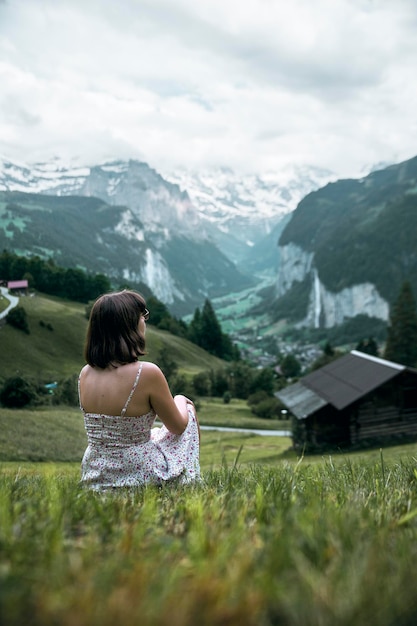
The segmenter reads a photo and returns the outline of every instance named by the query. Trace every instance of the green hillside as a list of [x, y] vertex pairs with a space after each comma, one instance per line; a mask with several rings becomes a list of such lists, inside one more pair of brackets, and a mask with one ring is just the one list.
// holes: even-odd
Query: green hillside
[[0, 191], [0, 250], [5, 249], [20, 255], [35, 255], [44, 259], [51, 258], [58, 265], [65, 268], [74, 267], [74, 258], [78, 267], [90, 273], [105, 274], [114, 285], [124, 284], [126, 280], [126, 268], [130, 268], [129, 284], [139, 290], [147, 252], [157, 259], [162, 258], [181, 295], [171, 306], [177, 315], [188, 313], [201, 303], [201, 286], [212, 297], [226, 293], [232, 288], [247, 288], [254, 280], [237, 270], [234, 264], [210, 241], [190, 238], [174, 230], [168, 239], [161, 233], [149, 231], [138, 216], [138, 211], [124, 206], [113, 206], [98, 198], [79, 196], [55, 196], [31, 193]]
[[[76, 258], [79, 266], [90, 271], [99, 272], [106, 270], [107, 276], [112, 276], [111, 268], [117, 267], [123, 245], [126, 247], [126, 240], [118, 234], [115, 228], [124, 209], [120, 207], [112, 207], [97, 198], [74, 196], [62, 196], [58, 197], [36, 194], [2, 191], [0, 195], [0, 244], [2, 248], [10, 249], [17, 253], [32, 254], [52, 258], [62, 267], [73, 267], [73, 260]], [[144, 249], [142, 242], [135, 242], [137, 247], [125, 253], [131, 252], [137, 264]], [[138, 218], [132, 216], [133, 224], [140, 229], [142, 225]], [[92, 233], [100, 235], [92, 238]]]
[[[78, 372], [84, 364], [83, 347], [87, 324], [84, 305], [41, 294], [30, 297], [22, 297], [19, 304], [26, 310], [30, 332], [29, 335], [0, 321], [0, 379], [4, 379], [17, 373], [34, 377], [43, 382], [64, 378]], [[148, 325], [147, 332], [147, 359], [156, 362], [159, 350], [164, 345], [169, 348], [171, 356], [177, 363], [181, 372], [188, 374], [194, 374], [200, 371], [222, 367], [224, 363], [190, 342]]]

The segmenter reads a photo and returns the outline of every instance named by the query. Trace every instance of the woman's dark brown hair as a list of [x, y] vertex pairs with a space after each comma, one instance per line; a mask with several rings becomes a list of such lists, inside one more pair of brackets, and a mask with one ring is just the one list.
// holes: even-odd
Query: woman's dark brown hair
[[139, 356], [145, 354], [145, 339], [139, 330], [139, 317], [145, 313], [146, 305], [144, 298], [134, 291], [125, 290], [120, 292], [111, 293], [100, 296], [93, 305], [90, 315], [84, 353], [85, 359], [90, 366], [104, 368], [111, 364], [116, 365], [137, 361]]

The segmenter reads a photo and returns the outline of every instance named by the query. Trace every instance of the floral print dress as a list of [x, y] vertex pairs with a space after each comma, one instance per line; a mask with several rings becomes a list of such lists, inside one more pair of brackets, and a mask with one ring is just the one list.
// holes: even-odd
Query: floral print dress
[[[199, 455], [199, 440], [198, 425], [192, 407], [188, 407], [189, 420], [185, 431], [180, 435], [173, 434], [165, 426], [153, 427], [157, 414], [152, 410], [144, 415], [132, 417], [125, 415], [130, 401], [139, 382], [143, 363], [139, 365], [133, 386], [120, 415], [115, 416], [102, 414], [88, 413], [83, 409], [80, 396], [80, 407], [84, 416], [84, 422], [88, 440], [88, 445], [82, 460], [81, 483], [97, 492], [119, 487], [133, 487], [149, 483], [160, 484], [174, 479], [181, 483], [189, 483], [200, 479]], [[78, 378], [78, 389], [80, 395], [80, 377]]]

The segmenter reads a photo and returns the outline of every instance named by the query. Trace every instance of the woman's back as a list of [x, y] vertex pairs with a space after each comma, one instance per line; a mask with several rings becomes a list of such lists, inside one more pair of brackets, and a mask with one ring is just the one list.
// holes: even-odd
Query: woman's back
[[[87, 365], [82, 370], [80, 376], [80, 400], [84, 411], [92, 413], [101, 413], [107, 415], [124, 415], [131, 416], [147, 414], [151, 409], [149, 398], [146, 388], [146, 372], [148, 364], [135, 362], [116, 367], [110, 367], [105, 369], [93, 368]], [[139, 379], [141, 377], [141, 383], [138, 387]]]
[[[145, 354], [145, 339], [146, 325], [149, 315], [144, 298], [139, 294], [130, 290], [124, 290], [119, 292], [104, 294], [97, 299], [93, 305], [90, 314], [84, 353], [87, 364], [80, 373], [79, 382], [80, 406], [83, 412], [88, 443], [82, 462], [82, 482], [92, 489], [98, 490], [123, 486], [135, 486], [150, 482], [160, 482], [176, 478], [182, 482], [189, 482], [199, 477], [199, 426], [192, 401], [182, 395], [172, 395], [165, 377], [159, 367], [149, 362], [138, 363], [138, 358]], [[152, 429], [157, 414], [164, 426]]]
[[[95, 370], [87, 365], [80, 374], [79, 382], [80, 406], [83, 412], [88, 444], [82, 463], [82, 482], [93, 490], [105, 490], [117, 487], [130, 487], [150, 483], [158, 483], [174, 479], [184, 482], [190, 482], [199, 479], [199, 432], [195, 414], [190, 405], [188, 424], [184, 432], [178, 435], [173, 434], [165, 426], [153, 428], [156, 416], [155, 410], [146, 402], [147, 394], [145, 390], [140, 391], [145, 363], [124, 365], [120, 368], [123, 378], [115, 371]], [[134, 372], [135, 375], [130, 387], [126, 389], [126, 381], [130, 380]], [[133, 402], [137, 394], [140, 399]], [[113, 392], [118, 397], [112, 398]]]

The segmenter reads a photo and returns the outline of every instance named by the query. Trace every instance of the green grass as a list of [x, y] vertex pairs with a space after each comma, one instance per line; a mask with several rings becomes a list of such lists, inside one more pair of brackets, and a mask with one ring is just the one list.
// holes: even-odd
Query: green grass
[[229, 432], [209, 431], [203, 431], [201, 439], [201, 471], [220, 469], [223, 465], [232, 466], [237, 462], [243, 468], [255, 464], [260, 464], [265, 467], [270, 466], [275, 467], [282, 461], [288, 459], [295, 463], [298, 459], [291, 449], [291, 439], [286, 437], [262, 436], [251, 434], [242, 434]]
[[[0, 410], [0, 606], [2, 622], [10, 626], [110, 626], [114, 624], [156, 626], [234, 626], [355, 626], [362, 623], [377, 626], [412, 626], [417, 620], [415, 580], [417, 573], [417, 471], [416, 444], [351, 453], [297, 457], [288, 438], [202, 430], [201, 461], [203, 484], [188, 486], [147, 487], [105, 495], [93, 495], [79, 487], [80, 461], [86, 442], [80, 410], [53, 406], [30, 410]], [[246, 404], [235, 400], [229, 405], [213, 400], [200, 403], [200, 420], [206, 423], [223, 415], [223, 425], [242, 420], [266, 421], [248, 417]]]
[[[42, 382], [48, 382], [69, 376], [79, 372], [84, 363], [83, 348], [87, 325], [85, 305], [39, 294], [33, 297], [21, 297], [19, 303], [26, 310], [30, 331], [29, 335], [6, 324], [0, 327], [0, 381], [18, 372], [24, 376], [32, 376]], [[159, 350], [165, 344], [170, 350], [173, 358], [177, 363], [181, 373], [192, 375], [198, 372], [222, 367], [224, 363], [190, 342], [155, 328], [149, 325], [147, 329], [147, 359], [156, 361]], [[48, 323], [53, 330], [47, 328]]]
[[80, 460], [86, 445], [86, 439], [82, 415], [79, 409], [64, 409], [56, 407], [45, 407], [35, 410], [21, 409], [23, 410], [0, 409], [0, 461], [54, 461], [59, 462]]
[[10, 303], [8, 299], [1, 293], [0, 294], [0, 313], [6, 309], [9, 305]]
[[[82, 415], [78, 408], [48, 406], [35, 409], [0, 409], [0, 461], [31, 462], [35, 461], [50, 462], [75, 462], [79, 464], [86, 446], [86, 440]], [[291, 445], [290, 438], [272, 437], [260, 437], [243, 433], [224, 433], [220, 435], [218, 431], [203, 431], [201, 462], [203, 468], [220, 467], [225, 457], [228, 461], [235, 457], [243, 444], [241, 459], [244, 464], [270, 457], [272, 463], [276, 462], [277, 456]], [[202, 424], [239, 426], [247, 428], [268, 428], [272, 421], [240, 416], [249, 410], [243, 401], [234, 401], [229, 405], [223, 405], [220, 400], [204, 401], [198, 413]]]
[[209, 354], [198, 346], [190, 342], [165, 331], [160, 330], [147, 324], [146, 339], [146, 345], [147, 355], [143, 358], [156, 362], [159, 350], [164, 346], [168, 348], [173, 359], [178, 365], [180, 373], [191, 376], [202, 371], [221, 369], [225, 366], [225, 362]]
[[[38, 295], [32, 297], [20, 297], [19, 305], [23, 306], [27, 314], [30, 331], [29, 335], [7, 324], [0, 329], [0, 377], [4, 379], [19, 372], [22, 376], [33, 376], [41, 381], [45, 382], [68, 376], [80, 370], [83, 364], [82, 353], [87, 321], [84, 314], [84, 306], [80, 304], [55, 298]], [[48, 330], [47, 323], [51, 326], [53, 330]], [[39, 322], [43, 322], [46, 326], [41, 326]]]
[[244, 468], [225, 463], [223, 468], [205, 472], [203, 484], [185, 487], [170, 485], [160, 489], [150, 487], [108, 495], [87, 494], [79, 486], [75, 467], [42, 464], [43, 472], [33, 466], [5, 466], [0, 473], [0, 602], [3, 623], [9, 626], [28, 624], [32, 626], [111, 626], [115, 624], [155, 626], [221, 625], [350, 626], [368, 624], [375, 626], [414, 625], [417, 615], [415, 584], [417, 569], [417, 484], [414, 457], [390, 463], [381, 456], [378, 461], [333, 463], [332, 459], [313, 464], [280, 462], [274, 467], [251, 465]]
[[290, 420], [265, 419], [256, 417], [251, 411], [246, 401], [234, 398], [227, 405], [220, 398], [201, 398], [198, 402], [198, 411], [201, 423], [211, 426], [228, 426], [236, 428], [249, 428], [265, 430], [290, 430]]

